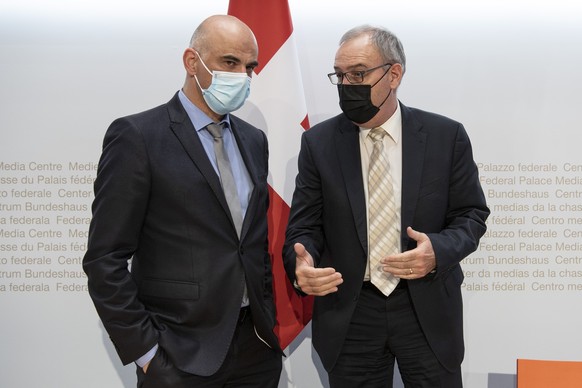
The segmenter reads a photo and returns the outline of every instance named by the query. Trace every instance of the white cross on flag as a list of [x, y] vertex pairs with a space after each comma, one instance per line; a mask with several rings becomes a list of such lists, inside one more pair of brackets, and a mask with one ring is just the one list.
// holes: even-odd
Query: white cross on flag
[[277, 310], [277, 324], [275, 331], [280, 341], [282, 348], [286, 348], [310, 320], [313, 302], [312, 297], [302, 298], [297, 295], [285, 274], [281, 255], [297, 169], [297, 157], [300, 147], [301, 133], [309, 128], [309, 124], [296, 47], [293, 35], [293, 27], [287, 0], [230, 0], [228, 14], [235, 16], [244, 22], [254, 31], [259, 47], [258, 66], [254, 71], [250, 97], [236, 114], [266, 132], [269, 142], [269, 187], [270, 194], [269, 223], [269, 240], [273, 263], [273, 285]]

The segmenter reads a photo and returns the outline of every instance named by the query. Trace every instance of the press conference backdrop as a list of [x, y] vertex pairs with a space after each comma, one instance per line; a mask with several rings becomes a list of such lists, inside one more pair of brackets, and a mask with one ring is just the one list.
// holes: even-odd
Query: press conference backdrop
[[[467, 388], [514, 387], [517, 358], [582, 360], [582, 166], [580, 113], [582, 76], [582, 6], [570, 1], [418, 1], [395, 2], [364, 0], [356, 2], [290, 0], [290, 5], [309, 118], [312, 125], [338, 113], [337, 90], [327, 81], [340, 35], [353, 26], [365, 23], [383, 25], [394, 31], [403, 41], [409, 63], [398, 96], [405, 104], [446, 115], [464, 123], [472, 140], [486, 197], [493, 213], [478, 251], [464, 261], [465, 332], [467, 353], [463, 365], [463, 378]], [[114, 118], [165, 103], [182, 85], [184, 74], [180, 58], [193, 30], [207, 15], [227, 12], [228, 1], [61, 1], [5, 0], [0, 3], [0, 321], [0, 386], [5, 387], [130, 387], [135, 385], [134, 367], [122, 367], [88, 297], [81, 261], [86, 247], [93, 184], [104, 131]], [[288, 348], [280, 387], [327, 387], [326, 377], [312, 348], [309, 325]]]

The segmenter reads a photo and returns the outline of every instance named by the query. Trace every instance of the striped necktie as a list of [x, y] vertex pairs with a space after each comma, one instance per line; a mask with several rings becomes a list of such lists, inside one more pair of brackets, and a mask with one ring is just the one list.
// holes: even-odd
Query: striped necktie
[[370, 160], [368, 180], [369, 210], [369, 253], [370, 281], [387, 297], [397, 286], [399, 279], [389, 273], [382, 271], [380, 261], [383, 257], [399, 252], [399, 235], [397, 224], [396, 209], [393, 190], [392, 179], [390, 174], [388, 161], [383, 152], [383, 139], [386, 133], [382, 127], [371, 129], [369, 136], [373, 142], [373, 148]]

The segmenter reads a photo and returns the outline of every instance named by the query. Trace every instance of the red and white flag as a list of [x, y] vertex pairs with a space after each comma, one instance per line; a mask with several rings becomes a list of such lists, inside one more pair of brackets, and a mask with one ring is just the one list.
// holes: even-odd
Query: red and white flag
[[269, 142], [270, 160], [269, 189], [270, 193], [269, 226], [270, 249], [273, 261], [274, 292], [277, 309], [277, 320], [276, 333], [283, 348], [287, 347], [311, 319], [313, 301], [312, 297], [302, 298], [297, 296], [285, 273], [281, 255], [297, 169], [297, 157], [300, 147], [301, 133], [309, 128], [309, 124], [296, 47], [293, 35], [293, 26], [287, 0], [230, 0], [228, 14], [237, 17], [249, 26], [255, 34], [259, 49], [259, 66], [255, 68], [249, 98], [243, 107], [236, 114], [266, 132]]

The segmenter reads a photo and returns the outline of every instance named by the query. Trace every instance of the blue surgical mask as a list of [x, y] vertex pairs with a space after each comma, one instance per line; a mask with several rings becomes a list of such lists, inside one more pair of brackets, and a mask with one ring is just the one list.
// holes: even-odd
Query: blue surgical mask
[[206, 89], [202, 88], [196, 76], [195, 77], [197, 83], [202, 93], [203, 98], [211, 110], [219, 115], [223, 115], [239, 109], [244, 103], [250, 92], [250, 87], [251, 79], [246, 73], [242, 73], [219, 71], [210, 71], [198, 54], [200, 61], [204, 67], [212, 76], [212, 80], [210, 86]]

